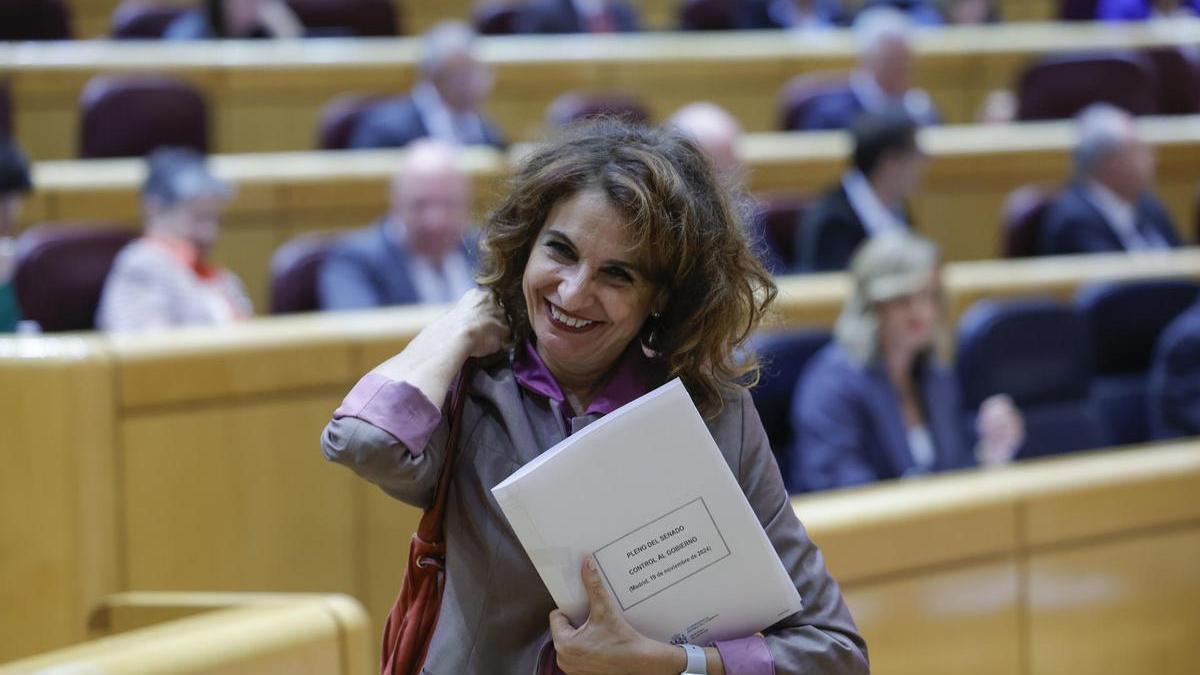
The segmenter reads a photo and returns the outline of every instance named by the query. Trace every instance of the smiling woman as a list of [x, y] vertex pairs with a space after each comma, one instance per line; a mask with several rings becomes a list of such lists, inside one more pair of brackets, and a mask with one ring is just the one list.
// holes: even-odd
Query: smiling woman
[[[445, 588], [422, 673], [732, 673], [867, 673], [866, 648], [820, 555], [796, 519], [747, 388], [757, 370], [754, 363], [735, 356], [775, 295], [775, 287], [748, 247], [740, 224], [706, 160], [690, 142], [664, 132], [604, 123], [575, 130], [533, 153], [513, 180], [509, 194], [483, 232], [481, 285], [358, 383], [334, 414], [321, 439], [325, 457], [347, 466], [402, 501], [427, 509], [433, 504], [452, 426], [446, 394], [470, 357], [481, 359], [466, 381], [458, 442], [447, 494]], [[757, 635], [685, 649], [642, 637], [622, 617], [590, 564], [580, 566], [591, 605], [588, 621], [576, 627], [558, 610], [489, 490], [561, 439], [674, 377], [680, 377], [705, 417], [720, 450], [803, 598], [804, 608]], [[608, 486], [619, 499], [622, 485]]]

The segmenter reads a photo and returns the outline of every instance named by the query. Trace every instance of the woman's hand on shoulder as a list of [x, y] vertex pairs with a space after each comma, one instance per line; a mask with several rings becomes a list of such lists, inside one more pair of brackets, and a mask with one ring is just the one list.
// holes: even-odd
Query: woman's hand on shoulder
[[445, 316], [439, 320], [439, 329], [446, 332], [451, 339], [458, 339], [465, 351], [465, 356], [469, 358], [479, 358], [498, 352], [510, 338], [511, 333], [504, 314], [491, 290], [475, 288], [464, 294]]
[[589, 602], [589, 617], [581, 627], [575, 628], [565, 614], [557, 609], [551, 612], [549, 621], [559, 668], [568, 675], [610, 675], [640, 673], [669, 673], [673, 675], [680, 673], [686, 665], [685, 655], [680, 648], [653, 640], [638, 633], [626, 620], [604, 586], [591, 557], [585, 560], [581, 574]]

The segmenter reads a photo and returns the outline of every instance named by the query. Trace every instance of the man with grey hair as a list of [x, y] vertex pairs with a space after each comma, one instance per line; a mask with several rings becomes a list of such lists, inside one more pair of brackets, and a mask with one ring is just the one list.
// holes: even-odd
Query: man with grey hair
[[191, 149], [162, 147], [147, 156], [147, 175], [142, 190], [144, 236], [126, 246], [118, 255], [104, 285], [97, 315], [96, 326], [104, 331], [138, 331], [175, 326], [227, 324], [250, 316], [254, 310], [237, 275], [210, 262], [210, 253], [218, 234], [220, 213], [231, 197], [232, 189], [209, 172], [203, 156]]
[[738, 211], [743, 220], [747, 236], [761, 263], [771, 274], [781, 274], [787, 271], [781, 253], [766, 237], [764, 214], [757, 201], [745, 194], [746, 169], [738, 150], [742, 135], [742, 128], [738, 121], [726, 110], [711, 102], [695, 102], [686, 105], [674, 112], [665, 122], [666, 127], [674, 129], [691, 138], [709, 160], [722, 184], [727, 185], [735, 195], [744, 198], [739, 204]]
[[505, 142], [498, 128], [483, 117], [480, 111], [492, 88], [493, 78], [491, 71], [475, 57], [476, 33], [467, 25], [460, 22], [444, 22], [430, 29], [424, 36], [424, 50], [420, 67], [420, 80], [407, 95], [381, 102], [364, 114], [350, 136], [348, 144], [351, 148], [401, 147], [418, 138], [429, 137], [457, 145], [485, 144], [504, 148]]
[[422, 139], [410, 145], [392, 182], [389, 213], [368, 228], [349, 234], [338, 243], [323, 263], [318, 280], [318, 294], [322, 308], [327, 310], [356, 309], [412, 303], [452, 303], [474, 286], [474, 248], [464, 242], [470, 211], [470, 188], [468, 178], [459, 167], [455, 147], [434, 139]]
[[863, 112], [877, 112], [900, 107], [918, 124], [938, 124], [940, 118], [928, 94], [924, 90], [912, 87], [915, 64], [910, 41], [911, 24], [907, 16], [897, 8], [882, 6], [863, 11], [854, 22], [853, 29], [858, 47], [858, 68], [850, 75], [844, 88], [822, 95], [811, 103], [801, 125], [806, 130], [848, 129]]
[[1180, 240], [1168, 212], [1151, 192], [1154, 173], [1154, 158], [1152, 149], [1138, 138], [1133, 119], [1126, 112], [1107, 104], [1096, 104], [1083, 111], [1076, 120], [1078, 137], [1074, 153], [1074, 180], [1053, 203], [1044, 218], [1039, 239], [1039, 252], [1046, 255], [1169, 249], [1180, 245]]

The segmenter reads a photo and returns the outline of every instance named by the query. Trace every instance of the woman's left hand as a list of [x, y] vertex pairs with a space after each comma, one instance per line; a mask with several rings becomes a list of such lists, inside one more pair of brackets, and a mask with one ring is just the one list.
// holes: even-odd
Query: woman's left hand
[[585, 560], [581, 574], [589, 602], [589, 617], [581, 627], [575, 628], [563, 612], [556, 609], [549, 614], [550, 628], [560, 669], [568, 675], [606, 675], [644, 673], [679, 674], [686, 666], [686, 656], [681, 648], [655, 641], [640, 634], [625, 620], [619, 608], [615, 606], [596, 569], [594, 560], [590, 556]]
[[976, 450], [977, 458], [982, 466], [996, 466], [1010, 463], [1025, 439], [1025, 427], [1023, 417], [1010, 396], [999, 394], [990, 397], [982, 402], [976, 422], [976, 427], [979, 443]]

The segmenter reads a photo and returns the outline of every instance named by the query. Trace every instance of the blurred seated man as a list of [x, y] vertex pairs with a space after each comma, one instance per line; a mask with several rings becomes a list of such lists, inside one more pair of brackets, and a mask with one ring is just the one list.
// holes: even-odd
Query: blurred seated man
[[422, 140], [410, 146], [391, 185], [389, 213], [368, 228], [347, 235], [328, 255], [319, 273], [319, 298], [323, 309], [340, 310], [417, 303], [448, 303], [456, 300], [474, 286], [474, 249], [464, 242], [469, 217], [470, 195], [468, 177], [459, 169], [454, 146], [431, 140]]
[[540, 34], [593, 33], [632, 32], [639, 29], [638, 15], [632, 5], [622, 0], [534, 0], [523, 10], [520, 21], [520, 32]]
[[712, 163], [719, 180], [730, 188], [732, 194], [744, 197], [738, 205], [753, 250], [758, 253], [760, 262], [773, 274], [782, 274], [787, 270], [778, 252], [766, 240], [763, 221], [757, 212], [757, 204], [745, 194], [746, 169], [739, 155], [738, 145], [742, 135], [742, 128], [734, 117], [718, 105], [708, 102], [699, 102], [686, 105], [675, 112], [666, 122], [666, 126], [674, 128], [691, 138]]
[[1075, 178], [1049, 208], [1043, 221], [1038, 252], [1047, 255], [1168, 249], [1181, 244], [1168, 212], [1151, 192], [1154, 174], [1154, 151], [1138, 138], [1133, 119], [1122, 110], [1107, 104], [1096, 104], [1086, 109], [1077, 119], [1078, 138], [1074, 153]]
[[231, 197], [231, 189], [209, 172], [203, 156], [190, 149], [161, 147], [147, 157], [147, 176], [142, 188], [142, 208], [144, 220], [144, 236], [127, 245], [117, 256], [103, 288], [96, 323], [99, 329], [107, 331], [140, 331], [177, 326], [228, 324], [253, 315], [252, 306], [243, 286], [235, 274], [212, 263], [208, 258], [219, 232], [219, 215]]
[[851, 267], [852, 291], [835, 326], [834, 340], [814, 356], [798, 383], [792, 411], [794, 446], [790, 449], [794, 484], [817, 491], [979, 465], [990, 466], [1010, 462], [1024, 441], [1024, 419], [1009, 397], [1000, 394], [983, 401], [971, 435], [965, 425], [957, 379], [940, 363], [936, 352], [943, 328], [945, 304], [941, 292], [939, 254], [932, 242], [898, 231], [868, 241], [856, 254]]
[[850, 76], [845, 88], [819, 97], [811, 103], [802, 124], [802, 128], [812, 130], [847, 129], [863, 112], [878, 112], [898, 106], [906, 110], [910, 117], [920, 124], [937, 124], [939, 117], [928, 94], [923, 90], [912, 87], [914, 58], [910, 44], [910, 23], [905, 14], [892, 7], [877, 7], [864, 12], [855, 20], [853, 29], [858, 47], [858, 67]]
[[482, 116], [481, 109], [492, 88], [493, 78], [489, 68], [478, 61], [474, 52], [476, 34], [468, 25], [458, 22], [446, 22], [436, 26], [424, 35], [420, 79], [407, 96], [395, 98], [376, 105], [363, 115], [349, 138], [349, 148], [403, 147], [417, 138], [428, 137], [459, 145], [482, 144], [503, 147], [505, 143], [498, 129]]
[[847, 24], [848, 16], [839, 0], [746, 0], [745, 2], [735, 3], [734, 13], [735, 17], [734, 22], [738, 29], [789, 29], [798, 30], [825, 29]]
[[293, 13], [284, 0], [204, 0], [201, 6], [189, 10], [170, 23], [163, 34], [163, 38], [170, 40], [197, 40], [227, 38], [296, 38], [304, 36], [304, 28], [298, 17]]
[[942, 0], [941, 5], [945, 23], [952, 25], [977, 25], [996, 22], [1000, 19], [995, 0]]
[[17, 219], [25, 196], [32, 188], [27, 158], [14, 141], [0, 133], [0, 332], [13, 332], [22, 318], [12, 281], [16, 270], [16, 244], [14, 235]]
[[902, 110], [895, 109], [881, 114], [865, 114], [857, 121], [852, 130], [854, 141], [852, 165], [843, 175], [839, 183], [827, 191], [807, 212], [797, 232], [795, 249], [800, 261], [800, 271], [826, 272], [845, 269], [856, 249], [868, 238], [890, 232], [901, 232], [909, 230], [906, 202], [917, 189], [928, 159], [917, 144], [917, 127]]
[[1109, 21], [1134, 21], [1152, 19], [1164, 19], [1176, 17], [1197, 16], [1200, 12], [1200, 0], [1098, 0], [1096, 14], [1097, 19]]
[[1164, 330], [1157, 341], [1148, 379], [1148, 397], [1151, 438], [1160, 439], [1200, 436], [1200, 301], [1180, 315]]
[[893, 8], [904, 12], [912, 22], [921, 25], [941, 25], [944, 20], [943, 14], [939, 10], [937, 0], [866, 0], [859, 5], [859, 14], [881, 7]]

